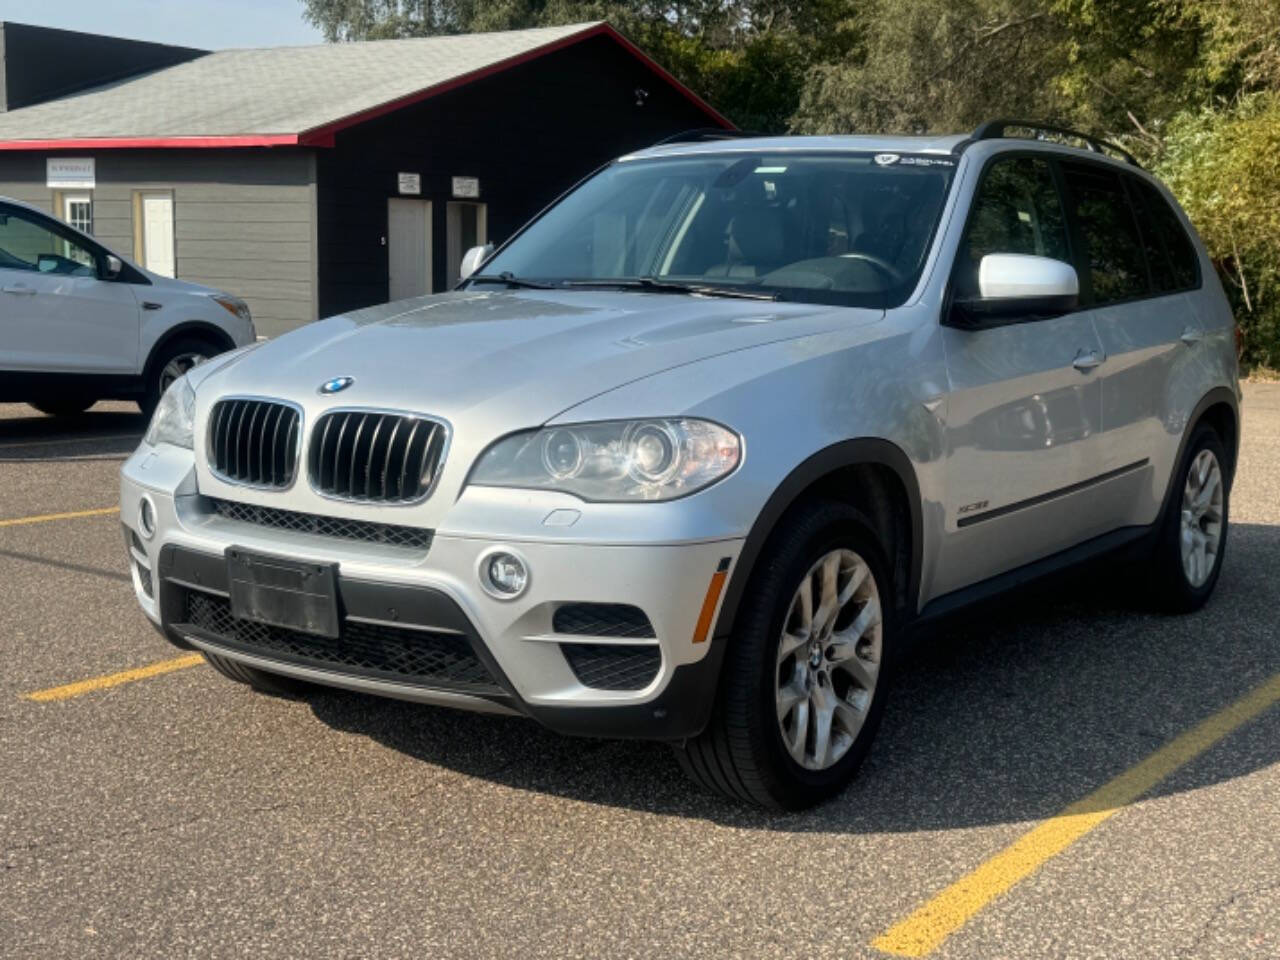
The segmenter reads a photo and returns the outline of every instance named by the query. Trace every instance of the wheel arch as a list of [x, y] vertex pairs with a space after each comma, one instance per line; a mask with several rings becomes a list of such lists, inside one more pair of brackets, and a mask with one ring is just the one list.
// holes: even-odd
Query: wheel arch
[[167, 330], [151, 347], [142, 374], [144, 383], [149, 383], [154, 367], [164, 348], [173, 342], [184, 337], [192, 337], [206, 340], [220, 346], [222, 353], [235, 348], [235, 342], [226, 332], [214, 324], [204, 321], [185, 321]]
[[1226, 473], [1226, 488], [1230, 492], [1238, 459], [1240, 432], [1239, 398], [1233, 390], [1223, 385], [1210, 390], [1199, 400], [1186, 421], [1166, 484], [1159, 514], [1152, 529], [1162, 529], [1168, 511], [1172, 508], [1176, 495], [1174, 480], [1185, 455], [1187, 446], [1196, 430], [1202, 423], [1210, 423], [1219, 434], [1226, 449], [1229, 460]]
[[726, 639], [732, 631], [746, 591], [759, 560], [782, 519], [796, 507], [817, 497], [851, 502], [867, 511], [876, 523], [894, 569], [896, 604], [910, 618], [919, 591], [922, 563], [923, 520], [921, 500], [915, 470], [908, 456], [895, 443], [879, 438], [859, 438], [840, 442], [822, 449], [802, 462], [779, 484], [758, 515], [746, 539], [727, 586], [714, 636], [718, 641]]

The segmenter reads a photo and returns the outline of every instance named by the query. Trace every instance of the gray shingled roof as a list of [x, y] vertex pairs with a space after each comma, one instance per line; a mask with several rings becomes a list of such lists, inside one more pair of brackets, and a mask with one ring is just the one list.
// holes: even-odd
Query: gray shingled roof
[[193, 61], [50, 102], [0, 114], [0, 141], [122, 138], [216, 137], [301, 134], [571, 37], [598, 29], [600, 24], [590, 23], [558, 27], [467, 35], [312, 46], [219, 51]]

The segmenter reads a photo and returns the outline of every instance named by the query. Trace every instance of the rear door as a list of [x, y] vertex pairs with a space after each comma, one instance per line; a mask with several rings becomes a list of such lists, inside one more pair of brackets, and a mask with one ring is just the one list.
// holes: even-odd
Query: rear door
[[1199, 384], [1199, 378], [1185, 376], [1185, 367], [1199, 363], [1197, 347], [1203, 332], [1184, 292], [1198, 283], [1194, 252], [1178, 220], [1156, 188], [1139, 177], [1112, 166], [1084, 161], [1062, 162], [1069, 216], [1078, 239], [1082, 292], [1093, 309], [1095, 323], [1107, 360], [1101, 372], [1103, 409], [1099, 448], [1103, 470], [1126, 478], [1116, 482], [1127, 488], [1125, 495], [1110, 499], [1112, 526], [1143, 524], [1154, 521], [1159, 495], [1153, 477], [1166, 477], [1172, 468], [1170, 433], [1179, 433], [1182, 425], [1165, 423], [1164, 411], [1187, 407], [1169, 401], [1181, 384]]
[[[948, 446], [945, 501], [945, 529], [937, 588], [940, 595], [1054, 553], [1104, 531], [1105, 514], [1086, 488], [1101, 471], [1096, 437], [1101, 417], [1101, 392], [1095, 362], [1101, 360], [1102, 348], [1088, 310], [1054, 317], [1011, 317], [1002, 325], [976, 331], [943, 326], [950, 386], [946, 415]], [[951, 286], [952, 297], [976, 297], [978, 267], [984, 255], [994, 253], [1032, 254], [1071, 262], [1072, 253], [1061, 194], [1050, 158], [1041, 154], [1000, 154], [989, 162], [978, 185], [954, 267]]]
[[0, 369], [97, 374], [133, 374], [138, 370], [139, 306], [129, 284], [99, 279], [105, 253], [81, 240], [78, 235], [50, 219], [22, 208], [0, 204]]

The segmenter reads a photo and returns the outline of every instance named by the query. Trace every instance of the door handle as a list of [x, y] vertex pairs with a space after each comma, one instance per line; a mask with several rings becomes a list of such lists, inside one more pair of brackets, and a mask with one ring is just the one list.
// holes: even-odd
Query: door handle
[[1083, 373], [1087, 373], [1093, 370], [1102, 364], [1105, 360], [1105, 356], [1097, 351], [1089, 350], [1081, 350], [1073, 360], [1072, 365], [1075, 369]]
[[25, 285], [16, 284], [12, 285], [7, 285], [0, 289], [7, 293], [15, 295], [23, 295], [30, 296], [36, 293], [35, 289]]
[[1180, 337], [1181, 342], [1188, 346], [1192, 346], [1199, 342], [1203, 339], [1203, 334], [1198, 330], [1188, 325], [1184, 330]]

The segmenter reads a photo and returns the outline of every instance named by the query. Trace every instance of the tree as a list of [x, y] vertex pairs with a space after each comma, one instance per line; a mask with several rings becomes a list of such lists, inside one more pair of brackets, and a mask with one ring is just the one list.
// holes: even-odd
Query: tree
[[715, 105], [742, 128], [782, 133], [796, 110], [808, 70], [813, 63], [850, 56], [860, 42], [860, 22], [854, 11], [854, 0], [698, 0], [665, 3], [652, 0], [396, 0], [304, 0], [304, 16], [332, 42], [426, 36], [609, 20], [683, 82]]

